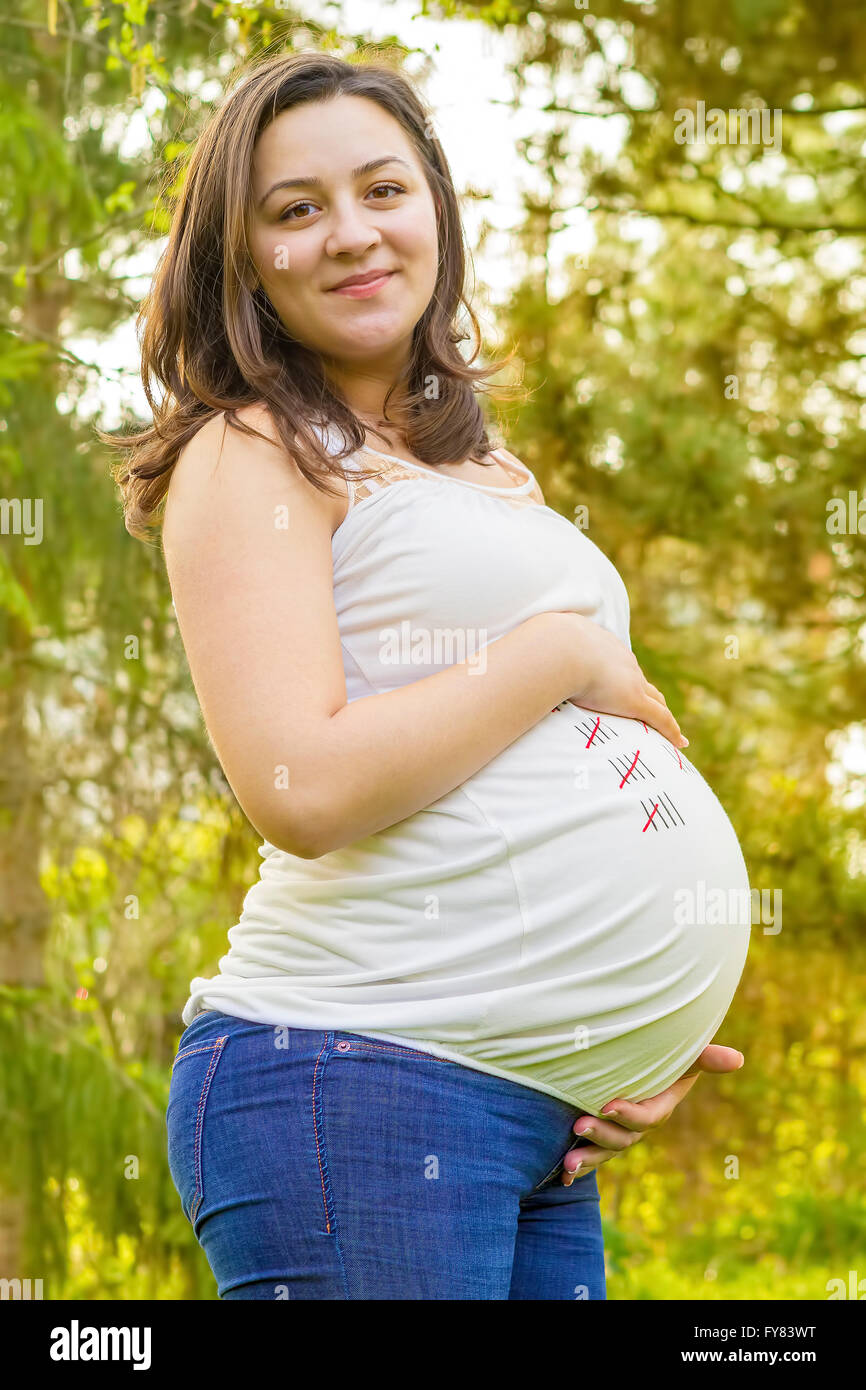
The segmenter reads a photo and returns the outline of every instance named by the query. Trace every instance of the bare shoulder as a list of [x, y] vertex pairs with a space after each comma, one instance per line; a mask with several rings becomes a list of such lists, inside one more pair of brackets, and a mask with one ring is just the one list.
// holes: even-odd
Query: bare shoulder
[[289, 477], [303, 478], [291, 452], [285, 448], [270, 410], [263, 402], [241, 406], [235, 413], [236, 421], [248, 428], [241, 430], [230, 423], [224, 410], [208, 418], [196, 431], [180, 451], [172, 477], [172, 484], [177, 476], [208, 473], [213, 477], [223, 465], [230, 468], [240, 463], [256, 470], [267, 469], [276, 470]]
[[[255, 402], [239, 407], [234, 413], [237, 422], [265, 436], [268, 442], [277, 449], [286, 452], [271, 410], [264, 402]], [[244, 432], [233, 428], [226, 419], [225, 411], [219, 417], [226, 427], [226, 433], [231, 434], [240, 439], [251, 438]], [[291, 461], [291, 453], [286, 455]]]
[[296, 501], [303, 499], [304, 505], [326, 517], [333, 531], [342, 519], [341, 500], [345, 511], [345, 488], [341, 496], [338, 479], [328, 483], [332, 491], [322, 492], [305, 477], [292, 453], [283, 443], [270, 409], [262, 402], [243, 405], [236, 412], [236, 420], [256, 433], [233, 428], [222, 411], [209, 418], [184, 445], [173, 468], [166, 499], [164, 533], [174, 524], [180, 524], [190, 508], [198, 514], [203, 492], [229, 494], [240, 488], [247, 493], [281, 494]]

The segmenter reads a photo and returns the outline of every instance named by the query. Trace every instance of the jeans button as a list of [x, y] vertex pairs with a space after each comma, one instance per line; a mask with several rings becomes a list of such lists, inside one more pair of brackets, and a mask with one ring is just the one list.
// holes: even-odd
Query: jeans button
[[344, 1052], [350, 1050], [351, 1046], [350, 1042], [341, 1040], [337, 1044], [337, 1049]]

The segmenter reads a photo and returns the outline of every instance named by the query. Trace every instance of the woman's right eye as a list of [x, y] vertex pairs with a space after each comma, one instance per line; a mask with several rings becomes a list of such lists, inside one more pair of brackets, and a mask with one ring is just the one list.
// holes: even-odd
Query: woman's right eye
[[298, 220], [289, 217], [289, 214], [294, 212], [301, 208], [314, 206], [310, 202], [302, 201], [291, 206], [282, 213], [278, 219], [281, 222], [288, 220]]

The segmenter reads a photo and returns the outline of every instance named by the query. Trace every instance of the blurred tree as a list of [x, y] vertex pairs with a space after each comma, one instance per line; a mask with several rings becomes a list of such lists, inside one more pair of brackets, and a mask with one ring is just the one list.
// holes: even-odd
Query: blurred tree
[[[777, 0], [713, 8], [688, 0], [669, 5], [593, 0], [592, 6], [516, 3], [452, 6], [454, 16], [473, 14], [515, 35], [513, 106], [540, 112], [522, 150], [533, 175], [518, 236], [519, 283], [498, 318], [504, 336], [519, 343], [532, 396], [514, 422], [512, 440], [542, 480], [550, 503], [582, 525], [621, 570], [631, 597], [633, 646], [650, 679], [662, 688], [692, 742], [690, 753], [715, 787], [741, 838], [754, 886], [782, 896], [783, 930], [758, 922], [744, 982], [721, 1039], [742, 1048], [783, 1117], [813, 1120], [820, 1089], [828, 1132], [861, 1132], [866, 1094], [866, 1033], [862, 1022], [866, 913], [862, 774], [840, 762], [846, 740], [862, 737], [866, 697], [864, 653], [866, 496], [862, 433], [866, 415], [865, 306], [866, 29], [860, 4]], [[718, 1095], [749, 1096], [749, 1075], [699, 1090], [660, 1139], [674, 1158], [678, 1136], [719, 1154], [731, 1143]], [[809, 1045], [825, 1027], [832, 1036], [833, 1099], [809, 1064], [819, 1053]], [[614, 1164], [607, 1190], [632, 1190], [635, 1169]], [[863, 1156], [856, 1145], [844, 1167], [855, 1184]], [[780, 978], [788, 981], [787, 1010], [774, 1008]], [[586, 234], [586, 252], [573, 252], [575, 229]]]
[[[197, 709], [173, 616], [160, 549], [130, 540], [108, 469], [113, 461], [93, 433], [100, 369], [67, 346], [81, 335], [103, 340], [138, 307], [128, 290], [168, 223], [160, 191], [182, 175], [183, 156], [233, 66], [257, 47], [358, 46], [281, 5], [245, 6], [138, 0], [7, 3], [0, 6], [0, 154], [3, 239], [0, 248], [0, 605], [0, 1019], [0, 1100], [8, 1120], [0, 1163], [0, 1276], [20, 1276], [29, 1267], [59, 1278], [66, 1265], [63, 1184], [75, 1172], [88, 1186], [104, 1234], [151, 1232], [160, 1260], [190, 1237], [180, 1226], [161, 1248], [158, 1217], [171, 1197], [164, 1155], [163, 1091], [178, 1028], [178, 995], [191, 975], [197, 938], [177, 942], [184, 922], [213, 916], [222, 926], [243, 892], [236, 861], [249, 879], [255, 846], [217, 764]], [[126, 1158], [147, 1152], [150, 1170], [131, 1185]], [[52, 1100], [36, 1122], [32, 1087]], [[199, 864], [188, 856], [197, 839], [204, 855]], [[50, 1172], [57, 1201], [45, 1193]]]

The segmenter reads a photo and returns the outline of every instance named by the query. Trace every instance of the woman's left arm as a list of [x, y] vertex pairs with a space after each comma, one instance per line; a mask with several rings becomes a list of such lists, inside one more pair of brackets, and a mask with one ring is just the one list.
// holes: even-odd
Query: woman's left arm
[[705, 1048], [691, 1068], [667, 1089], [657, 1095], [639, 1102], [615, 1099], [602, 1109], [603, 1120], [592, 1115], [579, 1117], [572, 1126], [576, 1134], [591, 1136], [592, 1142], [569, 1151], [564, 1160], [563, 1185], [570, 1186], [576, 1176], [582, 1176], [640, 1141], [648, 1130], [657, 1128], [668, 1120], [676, 1107], [692, 1087], [701, 1072], [720, 1073], [735, 1071], [745, 1063], [743, 1054], [729, 1047], [711, 1044]]

